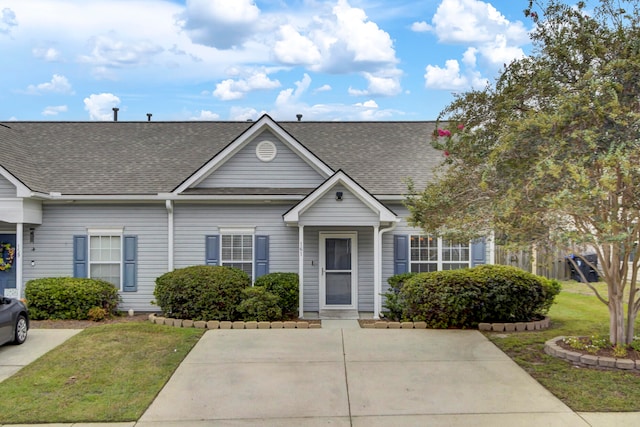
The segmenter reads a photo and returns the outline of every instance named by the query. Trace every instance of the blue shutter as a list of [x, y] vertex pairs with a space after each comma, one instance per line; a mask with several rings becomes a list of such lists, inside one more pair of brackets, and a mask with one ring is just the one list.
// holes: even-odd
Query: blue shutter
[[137, 236], [130, 236], [123, 236], [124, 241], [123, 248], [123, 292], [137, 292]]
[[220, 265], [220, 250], [219, 235], [209, 235], [205, 237], [205, 265]]
[[88, 268], [87, 264], [88, 260], [88, 237], [85, 235], [77, 235], [73, 237], [73, 277], [80, 278], [84, 278], [88, 277]]
[[394, 235], [394, 274], [400, 274], [409, 272], [409, 235]]
[[254, 279], [269, 273], [269, 236], [261, 236], [255, 235], [255, 277]]
[[479, 238], [481, 239], [474, 240], [471, 245], [471, 266], [474, 267], [480, 265], [486, 264], [486, 242], [485, 238]]

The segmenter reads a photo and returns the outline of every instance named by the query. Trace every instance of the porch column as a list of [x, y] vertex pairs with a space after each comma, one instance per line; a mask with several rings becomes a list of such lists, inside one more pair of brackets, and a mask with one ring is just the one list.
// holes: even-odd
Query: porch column
[[167, 199], [165, 203], [168, 215], [168, 221], [167, 225], [168, 229], [167, 234], [168, 239], [168, 243], [167, 266], [168, 272], [174, 271], [174, 206], [173, 201]]
[[381, 299], [381, 250], [380, 243], [379, 226], [373, 226], [374, 240], [374, 315], [374, 319], [380, 319]]
[[16, 223], [16, 252], [14, 262], [16, 273], [16, 278], [17, 298], [24, 298], [23, 273], [23, 223]]
[[303, 319], [304, 315], [304, 226], [299, 224], [299, 260], [298, 258], [299, 271], [299, 318]]

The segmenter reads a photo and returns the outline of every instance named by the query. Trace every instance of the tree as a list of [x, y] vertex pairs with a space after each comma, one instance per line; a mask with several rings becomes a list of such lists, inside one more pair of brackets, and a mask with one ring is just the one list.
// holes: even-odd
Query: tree
[[531, 0], [525, 14], [537, 25], [532, 33], [533, 50], [531, 55], [506, 65], [493, 86], [460, 94], [438, 116], [438, 130], [430, 143], [443, 151], [445, 158], [435, 180], [420, 191], [411, 186], [406, 202], [411, 214], [410, 222], [430, 233], [467, 240], [498, 230], [511, 244], [545, 246], [553, 244], [568, 248], [573, 244], [587, 246], [597, 253], [602, 277], [608, 286], [606, 296], [583, 280], [608, 307], [610, 315], [610, 339], [613, 344], [627, 344], [633, 340], [634, 324], [640, 305], [640, 293], [637, 288], [640, 253], [634, 249], [640, 240], [640, 19], [638, 1], [600, 0], [591, 10], [585, 1], [569, 7], [558, 0], [549, 0], [545, 5]]

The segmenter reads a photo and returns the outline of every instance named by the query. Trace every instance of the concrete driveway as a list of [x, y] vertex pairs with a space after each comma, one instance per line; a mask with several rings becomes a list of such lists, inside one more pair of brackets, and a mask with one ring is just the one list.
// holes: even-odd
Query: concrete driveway
[[283, 330], [223, 330], [207, 331], [135, 426], [139, 427], [218, 426], [426, 426], [589, 426], [586, 422], [541, 386], [477, 331], [348, 329], [325, 329]]
[[34, 361], [46, 353], [81, 331], [81, 329], [30, 329], [28, 332], [28, 337], [25, 343], [21, 345], [17, 345], [7, 344], [0, 347], [0, 382], [13, 375], [24, 366]]

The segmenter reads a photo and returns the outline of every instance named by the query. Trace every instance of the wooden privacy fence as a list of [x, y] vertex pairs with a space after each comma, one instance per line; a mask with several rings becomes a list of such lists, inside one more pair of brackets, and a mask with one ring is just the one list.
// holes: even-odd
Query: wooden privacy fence
[[556, 248], [533, 250], [507, 250], [504, 246], [496, 245], [495, 250], [495, 264], [514, 266], [550, 279], [565, 280], [570, 279], [570, 271], [565, 258], [568, 254]]

